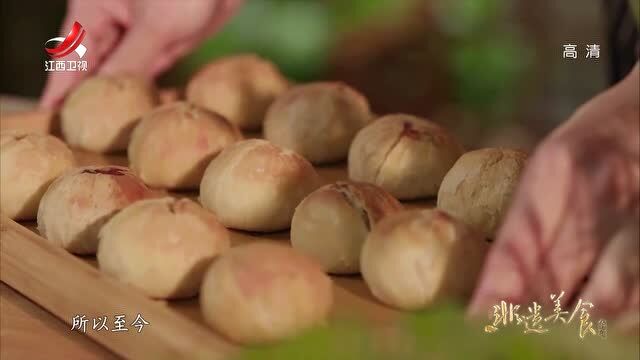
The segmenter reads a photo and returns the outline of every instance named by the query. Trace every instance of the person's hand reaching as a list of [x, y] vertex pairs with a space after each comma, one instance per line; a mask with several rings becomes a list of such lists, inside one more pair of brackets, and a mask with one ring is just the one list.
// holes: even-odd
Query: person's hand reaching
[[521, 304], [521, 309], [525, 309], [535, 300], [550, 312], [554, 307], [549, 295], [564, 292], [562, 301], [565, 306], [579, 298], [593, 303], [594, 307], [589, 311], [613, 320], [629, 319], [630, 314], [637, 320], [640, 301], [639, 246], [638, 229], [640, 182], [640, 127], [639, 72], [637, 64], [629, 76], [620, 83], [585, 104], [570, 119], [539, 146], [527, 166], [509, 212], [490, 252], [469, 309], [471, 314], [485, 315], [501, 300]]
[[149, 78], [153, 77], [164, 71], [208, 36], [218, 30], [240, 5], [241, 0], [190, 0], [186, 1], [144, 0], [69, 0], [67, 14], [63, 24], [61, 36], [65, 36], [75, 21], [80, 22], [87, 33], [82, 43], [88, 48], [84, 60], [88, 61], [88, 71], [64, 72], [51, 72], [40, 101], [41, 106], [54, 107], [59, 104], [67, 92], [86, 76], [93, 74], [133, 73]]

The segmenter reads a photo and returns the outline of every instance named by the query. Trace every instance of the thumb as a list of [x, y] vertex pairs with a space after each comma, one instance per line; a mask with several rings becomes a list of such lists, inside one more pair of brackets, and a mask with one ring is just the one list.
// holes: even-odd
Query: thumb
[[58, 61], [70, 62], [86, 61], [87, 67], [86, 71], [80, 70], [80, 66], [76, 66], [76, 71], [53, 71], [49, 72], [46, 84], [40, 99], [40, 106], [47, 108], [54, 108], [59, 106], [67, 92], [72, 89], [85, 78], [95, 71], [100, 65], [101, 59], [104, 53], [114, 46], [119, 32], [113, 27], [100, 29], [101, 35], [99, 38], [94, 37], [93, 33], [88, 33], [82, 43], [88, 48], [85, 55], [81, 60], [76, 53], [72, 53], [63, 59]]
[[78, 71], [73, 72], [51, 72], [48, 76], [47, 81], [39, 102], [40, 106], [47, 109], [53, 109], [59, 107], [66, 93], [84, 78], [87, 76], [86, 72]]
[[[549, 255], [559, 237], [558, 229], [562, 228], [568, 207], [572, 205], [568, 200], [568, 194], [573, 194], [572, 169], [566, 152], [556, 151], [557, 147], [543, 144], [528, 162], [513, 197], [512, 203], [494, 243], [490, 250], [469, 308], [469, 315], [477, 315], [484, 314], [501, 300], [517, 304], [550, 295], [549, 291], [557, 291], [559, 283], [558, 272], [566, 272], [562, 278], [571, 278], [561, 283], [565, 284], [578, 277], [566, 270], [566, 266], [558, 266]], [[564, 257], [563, 251], [555, 251]], [[577, 245], [575, 240], [568, 245]], [[565, 289], [570, 293], [569, 285]], [[555, 250], [562, 249], [556, 246]]]
[[40, 100], [40, 106], [47, 108], [54, 108], [59, 106], [67, 92], [97, 69], [100, 65], [104, 55], [114, 47], [120, 32], [114, 20], [125, 16], [117, 13], [123, 12], [116, 6], [117, 2], [110, 2], [114, 11], [100, 11], [100, 7], [89, 1], [75, 2], [69, 2], [69, 12], [64, 20], [61, 33], [65, 34], [69, 31], [76, 20], [82, 23], [86, 31], [86, 35], [82, 42], [87, 49], [86, 53], [82, 59], [73, 52], [60, 61], [87, 61], [87, 71], [53, 71], [48, 73], [48, 78]]
[[100, 74], [117, 74], [121, 73], [141, 75], [146, 78], [154, 77], [161, 69], [156, 64], [172, 54], [167, 52], [169, 45], [174, 41], [169, 37], [156, 35], [148, 26], [140, 25], [131, 28], [125, 35], [120, 43], [111, 54], [107, 54], [104, 62], [99, 71]]
[[468, 315], [473, 316], [483, 316], [502, 300], [515, 304], [525, 303], [530, 296], [526, 287], [528, 276], [525, 261], [521, 254], [527, 254], [522, 249], [518, 249], [520, 243], [507, 228], [503, 236], [498, 239], [490, 251], [486, 260], [477, 286], [471, 301], [468, 311]]
[[[99, 72], [105, 74], [128, 73], [138, 74], [148, 78], [154, 77], [172, 65], [179, 58], [190, 51], [209, 35], [219, 30], [229, 19], [242, 4], [242, 0], [226, 0], [213, 3], [215, 8], [196, 3], [191, 9], [193, 14], [202, 15], [193, 19], [182, 13], [165, 24], [157, 20], [162, 17], [163, 7], [159, 8], [152, 12], [145, 12], [141, 20], [128, 31], [117, 48], [105, 61]], [[163, 11], [172, 11], [173, 6], [169, 6]]]
[[[530, 195], [534, 190], [536, 182], [534, 176], [525, 176], [524, 180], [517, 190], [512, 205], [496, 238], [495, 242], [489, 252], [468, 310], [470, 316], [480, 316], [485, 314], [502, 300], [516, 304], [521, 304], [536, 296], [537, 289], [532, 288], [535, 284], [533, 277], [544, 276], [536, 271], [543, 249], [541, 242], [544, 235], [543, 220], [539, 213], [540, 204], [536, 201], [536, 197]], [[544, 282], [545, 279], [536, 279]]]

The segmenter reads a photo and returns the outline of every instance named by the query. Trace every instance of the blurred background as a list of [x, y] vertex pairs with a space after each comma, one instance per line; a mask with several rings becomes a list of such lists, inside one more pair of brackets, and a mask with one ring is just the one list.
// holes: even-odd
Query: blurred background
[[[366, 94], [375, 113], [405, 112], [428, 117], [449, 127], [471, 148], [492, 145], [511, 146], [529, 149], [544, 135], [571, 114], [576, 107], [608, 85], [608, 45], [606, 41], [604, 12], [599, 1], [567, 0], [455, 0], [248, 0], [237, 16], [216, 36], [211, 38], [159, 79], [161, 86], [182, 86], [198, 67], [216, 57], [239, 52], [255, 52], [274, 61], [286, 75], [297, 81], [324, 79], [342, 80]], [[45, 81], [43, 44], [49, 37], [58, 36], [66, 5], [66, 1], [2, 0], [0, 25], [2, 37], [0, 93], [38, 98]], [[562, 59], [563, 44], [577, 44], [578, 59]], [[599, 59], [585, 59], [587, 44], [599, 44], [601, 49]]]

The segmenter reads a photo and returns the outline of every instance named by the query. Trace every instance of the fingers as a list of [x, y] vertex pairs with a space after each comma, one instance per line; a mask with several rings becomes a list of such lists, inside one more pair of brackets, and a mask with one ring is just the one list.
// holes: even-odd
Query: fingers
[[151, 78], [161, 71], [172, 65], [178, 56], [191, 49], [194, 45], [193, 38], [197, 37], [210, 20], [216, 5], [216, 1], [198, 2], [188, 2], [188, 4], [180, 4], [173, 2], [140, 1], [136, 3], [135, 12], [136, 20], [128, 30], [115, 50], [108, 57], [98, 72], [102, 74], [116, 74], [121, 73], [136, 74], [146, 78]]
[[204, 31], [204, 35], [207, 36], [212, 34], [219, 30], [238, 10], [244, 2], [244, 0], [221, 0], [215, 10], [216, 12], [212, 20], [209, 24]]
[[565, 293], [563, 304], [571, 300], [581, 288], [613, 231], [622, 224], [637, 205], [637, 159], [629, 158], [604, 136], [594, 139], [578, 134], [569, 134], [544, 143], [531, 160], [525, 172], [509, 213], [486, 262], [469, 310], [471, 314], [483, 314], [493, 305], [501, 300], [514, 301], [543, 301], [553, 294]]
[[53, 72], [48, 75], [47, 81], [39, 102], [40, 107], [47, 109], [53, 109], [58, 108], [61, 104], [63, 99], [67, 92], [84, 78], [86, 74], [82, 72]]
[[150, 77], [152, 74], [150, 64], [154, 63], [157, 57], [161, 56], [167, 44], [167, 39], [161, 39], [156, 36], [146, 26], [133, 26], [124, 36], [121, 41], [113, 51], [105, 59], [103, 64], [97, 72], [101, 74], [116, 74], [121, 73], [138, 74], [145, 77]]
[[[82, 72], [59, 72], [53, 71], [48, 73], [48, 78], [41, 96], [39, 105], [43, 108], [52, 109], [57, 108], [60, 104], [67, 91], [81, 80], [86, 74]], [[61, 34], [66, 34], [69, 30], [75, 20], [72, 20], [78, 16], [78, 11], [73, 8], [72, 4], [70, 4], [70, 10], [63, 22], [61, 30]], [[84, 44], [86, 45], [90, 40], [85, 39]], [[75, 53], [73, 53], [69, 56], [76, 58]], [[86, 53], [86, 58], [89, 59], [90, 55]]]
[[640, 334], [640, 313], [637, 306], [635, 308], [631, 308], [627, 310], [623, 313], [618, 316], [617, 320], [615, 320], [613, 324], [613, 329], [617, 332], [629, 336], [634, 336], [637, 338]]
[[242, 2], [238, 0], [227, 0], [215, 2], [191, 3], [192, 7], [180, 9], [187, 14], [191, 14], [192, 18], [187, 19], [183, 18], [184, 14], [177, 18], [173, 18], [168, 23], [175, 25], [172, 29], [165, 29], [163, 25], [158, 23], [158, 19], [162, 17], [163, 13], [156, 13], [159, 9], [163, 11], [171, 11], [173, 5], [169, 3], [166, 8], [161, 7], [152, 9], [146, 8], [140, 23], [134, 25], [126, 35], [116, 50], [105, 63], [100, 72], [105, 74], [122, 73], [137, 73], [149, 78], [157, 75], [173, 65], [176, 61], [194, 48], [209, 35], [217, 31], [235, 12]]
[[151, 77], [162, 73], [168, 69], [183, 56], [195, 47], [195, 42], [189, 42], [176, 44], [175, 46], [170, 47], [164, 52], [156, 58], [153, 64], [150, 68]]
[[201, 38], [199, 33], [193, 33], [186, 37], [178, 36], [180, 34], [167, 31], [158, 32], [153, 29], [158, 25], [151, 25], [146, 22], [142, 22], [133, 26], [125, 35], [114, 51], [108, 57], [98, 72], [102, 74], [114, 74], [123, 73], [136, 74], [148, 78], [152, 78], [175, 63], [177, 59], [194, 48]]
[[526, 195], [529, 185], [525, 183], [518, 191], [512, 209], [509, 213], [502, 228], [487, 257], [476, 289], [469, 308], [469, 314], [474, 315], [483, 315], [494, 305], [502, 300], [516, 304], [522, 303], [530, 297], [530, 290], [526, 286], [535, 275], [534, 268], [540, 256], [541, 249], [538, 244], [540, 236], [540, 226], [538, 216], [531, 216], [534, 212], [533, 205]]
[[630, 223], [618, 233], [613, 238], [607, 245], [594, 268], [589, 280], [578, 297], [594, 304], [594, 312], [611, 320], [617, 321], [622, 320], [618, 315], [633, 310], [637, 310], [640, 303], [640, 260], [639, 255], [640, 247], [638, 223], [635, 221]]
[[[553, 294], [564, 292], [563, 305], [577, 296], [599, 303], [609, 303], [603, 310], [613, 313], [619, 313], [638, 306], [639, 297], [637, 268], [627, 264], [633, 262], [637, 266], [639, 250], [607, 245], [607, 255], [601, 259], [599, 255], [617, 228], [630, 218], [636, 223], [640, 207], [640, 168], [637, 106], [622, 106], [619, 94], [612, 98], [615, 88], [591, 101], [574, 114], [570, 122], [555, 131], [530, 160], [509, 212], [488, 257], [469, 308], [470, 315], [483, 314], [502, 299], [516, 303], [526, 301], [543, 301]], [[621, 294], [624, 289], [625, 302], [612, 302], [611, 294]], [[629, 241], [638, 246], [637, 232]], [[598, 264], [592, 277], [587, 279], [597, 260]], [[632, 92], [637, 95], [637, 81]], [[584, 292], [577, 294], [587, 282]], [[600, 301], [588, 299], [591, 295]], [[601, 126], [604, 120], [608, 126]]]
[[82, 44], [88, 49], [83, 58], [79, 58], [75, 52], [60, 60], [68, 61], [87, 61], [87, 71], [53, 71], [48, 74], [48, 78], [40, 100], [40, 106], [51, 109], [59, 106], [67, 92], [98, 68], [105, 54], [113, 48], [119, 36], [118, 24], [126, 20], [126, 10], [117, 0], [103, 3], [90, 0], [85, 2], [75, 1], [70, 1], [68, 13], [64, 21], [61, 33], [66, 35], [74, 21], [79, 21], [87, 32]]
[[551, 294], [566, 293], [565, 300], [569, 298], [591, 266], [599, 248], [594, 238], [577, 240], [578, 233], [590, 233], [580, 220], [581, 214], [576, 212], [582, 204], [577, 203], [580, 193], [588, 190], [577, 176], [571, 153], [565, 147], [554, 144], [545, 144], [531, 159], [524, 173], [508, 214], [486, 261], [469, 308], [470, 315], [481, 315], [501, 300], [522, 304], [532, 300], [546, 301]]
[[[50, 108], [58, 106], [68, 91], [93, 72], [108, 74], [129, 73], [151, 78], [170, 67], [179, 58], [191, 50], [207, 36], [216, 31], [232, 16], [243, 1], [231, 0], [192, 2], [188, 4], [166, 2], [159, 4], [155, 1], [139, 2], [132, 3], [120, 0], [105, 2], [94, 0], [71, 1], [65, 23], [65, 29], [76, 20], [81, 22], [87, 31], [84, 43], [88, 50], [83, 60], [87, 61], [89, 71], [51, 72], [40, 102], [41, 106]], [[120, 37], [118, 26], [127, 29], [119, 44], [115, 45]]]
[[92, 73], [99, 67], [103, 56], [114, 46], [118, 37], [118, 30], [114, 27], [110, 27], [102, 30], [102, 35], [97, 39], [88, 33], [83, 43], [87, 48], [85, 56], [81, 59], [74, 53], [63, 60], [78, 61], [87, 61], [87, 71], [53, 71], [49, 73], [47, 81], [40, 100], [40, 106], [47, 108], [55, 108], [59, 106], [67, 92]]

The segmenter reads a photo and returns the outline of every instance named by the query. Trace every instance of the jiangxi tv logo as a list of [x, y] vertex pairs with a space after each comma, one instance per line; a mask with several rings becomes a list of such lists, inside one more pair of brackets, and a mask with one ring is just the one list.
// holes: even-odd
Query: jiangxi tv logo
[[87, 48], [82, 43], [86, 33], [81, 24], [75, 21], [69, 33], [65, 38], [61, 37], [55, 37], [46, 41], [44, 45], [44, 49], [47, 54], [52, 60], [45, 60], [45, 71], [87, 71], [87, 60], [60, 60], [74, 52], [77, 54], [79, 59], [83, 58], [87, 51]]

